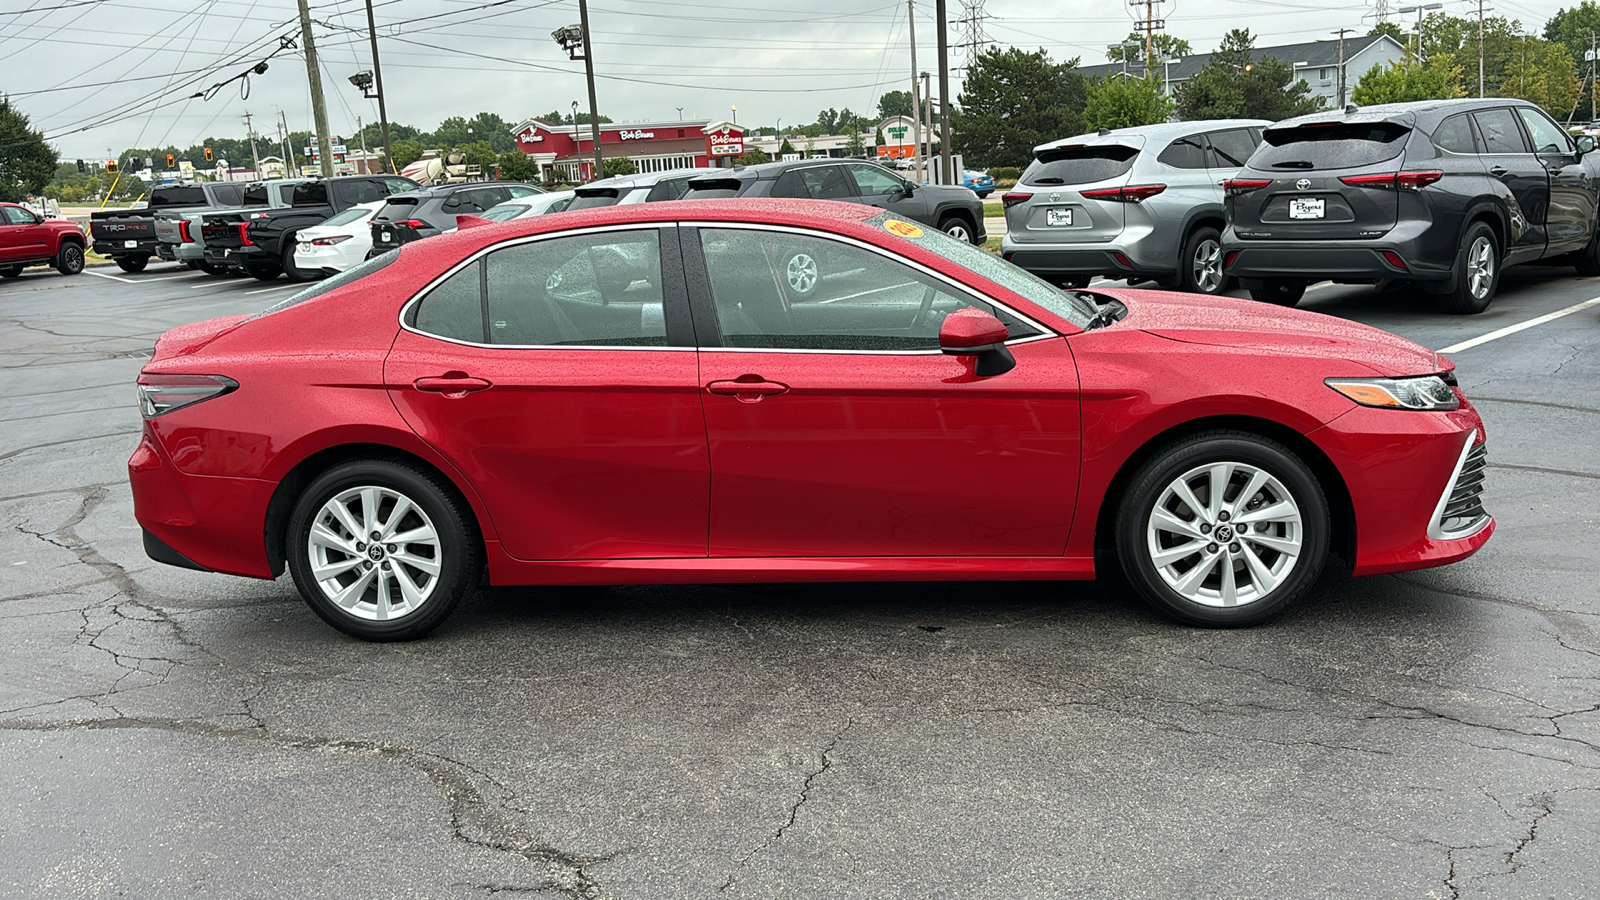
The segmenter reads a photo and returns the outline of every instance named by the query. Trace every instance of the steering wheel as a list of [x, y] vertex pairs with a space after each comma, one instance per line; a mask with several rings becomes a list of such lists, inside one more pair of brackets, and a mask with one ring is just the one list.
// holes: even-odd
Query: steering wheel
[[932, 307], [936, 292], [932, 286], [928, 286], [925, 290], [920, 307], [911, 324], [911, 328], [915, 329], [921, 326], [926, 319]]

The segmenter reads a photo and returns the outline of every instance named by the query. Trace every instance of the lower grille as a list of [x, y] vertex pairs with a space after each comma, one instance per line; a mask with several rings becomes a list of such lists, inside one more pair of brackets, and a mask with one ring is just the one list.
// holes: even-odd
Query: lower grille
[[1487, 458], [1487, 442], [1476, 445], [1470, 450], [1453, 482], [1437, 523], [1437, 529], [1447, 537], [1459, 536], [1476, 530], [1489, 517], [1481, 501]]

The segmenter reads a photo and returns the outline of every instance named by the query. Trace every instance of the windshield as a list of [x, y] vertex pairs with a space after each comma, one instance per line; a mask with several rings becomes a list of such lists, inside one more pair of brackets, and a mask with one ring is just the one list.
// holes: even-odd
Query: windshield
[[[1097, 312], [1088, 302], [1051, 284], [987, 251], [934, 229], [919, 228], [916, 235], [905, 238], [994, 282], [1082, 329]], [[866, 225], [883, 227], [892, 217], [886, 212], [865, 220]]]
[[1265, 142], [1249, 160], [1249, 167], [1258, 170], [1299, 170], [1357, 168], [1397, 157], [1405, 147], [1404, 137], [1412, 130], [1407, 126], [1392, 122], [1346, 123], [1342, 122], [1318, 122], [1296, 127], [1266, 130]]
[[320, 223], [324, 226], [336, 226], [361, 221], [371, 216], [374, 210], [365, 206], [357, 206], [346, 210]]

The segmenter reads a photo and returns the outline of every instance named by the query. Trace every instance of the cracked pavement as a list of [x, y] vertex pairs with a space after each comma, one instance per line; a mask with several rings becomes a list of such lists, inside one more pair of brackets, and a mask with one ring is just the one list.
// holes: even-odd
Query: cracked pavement
[[[1600, 881], [1600, 461], [1600, 310], [1591, 309], [1455, 355], [1462, 383], [1484, 413], [1491, 442], [1487, 500], [1501, 527], [1483, 553], [1454, 567], [1357, 580], [1329, 569], [1310, 598], [1269, 628], [1219, 633], [1175, 626], [1144, 608], [1118, 578], [1083, 584], [797, 585], [496, 589], [473, 598], [426, 642], [397, 645], [356, 644], [320, 624], [285, 580], [263, 583], [166, 567], [143, 556], [123, 468], [140, 425], [131, 384], [156, 334], [184, 322], [263, 308], [291, 291], [158, 265], [121, 281], [32, 270], [0, 287], [0, 343], [7, 380], [0, 432], [0, 897], [330, 896], [655, 898], [848, 896], [1593, 898]], [[1304, 307], [1361, 320], [1437, 348], [1600, 295], [1600, 281], [1553, 269], [1510, 270], [1495, 306], [1477, 318], [1442, 317], [1409, 292], [1338, 286], [1308, 294]]]

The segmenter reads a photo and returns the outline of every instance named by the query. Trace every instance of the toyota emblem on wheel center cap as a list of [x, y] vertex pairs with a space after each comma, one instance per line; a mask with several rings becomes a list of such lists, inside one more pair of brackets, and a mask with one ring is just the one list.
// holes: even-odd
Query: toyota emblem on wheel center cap
[[1297, 181], [1296, 184], [1297, 189], [1304, 190], [1309, 189], [1312, 183], [1310, 179], [1302, 178]]

